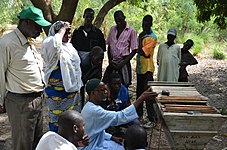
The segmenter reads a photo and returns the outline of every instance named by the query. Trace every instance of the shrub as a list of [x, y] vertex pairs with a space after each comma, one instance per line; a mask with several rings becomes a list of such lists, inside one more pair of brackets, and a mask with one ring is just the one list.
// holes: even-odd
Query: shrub
[[221, 60], [224, 60], [226, 57], [226, 55], [221, 48], [220, 45], [216, 45], [213, 49], [213, 58]]
[[194, 40], [194, 45], [192, 49], [192, 54], [196, 56], [197, 55], [202, 52], [202, 50], [204, 47], [204, 41], [202, 37], [198, 36], [194, 35], [196, 36], [192, 36], [193, 42]]

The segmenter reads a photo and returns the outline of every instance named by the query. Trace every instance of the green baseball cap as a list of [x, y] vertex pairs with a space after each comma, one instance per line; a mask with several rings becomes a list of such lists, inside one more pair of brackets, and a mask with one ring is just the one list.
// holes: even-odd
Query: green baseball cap
[[30, 6], [31, 7], [27, 7], [25, 8], [20, 12], [18, 17], [20, 18], [18, 19], [28, 19], [32, 20], [38, 24], [38, 25], [43, 26], [50, 26], [51, 24], [51, 23], [44, 19], [43, 15], [42, 10], [41, 10], [38, 8]]

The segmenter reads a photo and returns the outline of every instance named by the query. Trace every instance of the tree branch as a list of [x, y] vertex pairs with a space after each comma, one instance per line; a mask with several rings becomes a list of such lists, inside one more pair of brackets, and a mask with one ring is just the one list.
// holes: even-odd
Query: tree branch
[[110, 10], [114, 7], [121, 3], [122, 2], [127, 1], [125, 0], [109, 0], [109, 1], [104, 4], [104, 5], [100, 10], [94, 22], [94, 25], [98, 28], [100, 28], [103, 22], [105, 17], [109, 11]]

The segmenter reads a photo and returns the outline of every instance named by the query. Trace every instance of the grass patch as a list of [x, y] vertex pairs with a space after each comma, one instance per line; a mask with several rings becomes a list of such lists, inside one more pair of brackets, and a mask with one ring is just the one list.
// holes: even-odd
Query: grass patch
[[220, 45], [216, 45], [213, 49], [212, 52], [213, 50], [213, 58], [216, 59], [222, 60], [226, 59], [226, 55], [222, 49], [221, 49]]

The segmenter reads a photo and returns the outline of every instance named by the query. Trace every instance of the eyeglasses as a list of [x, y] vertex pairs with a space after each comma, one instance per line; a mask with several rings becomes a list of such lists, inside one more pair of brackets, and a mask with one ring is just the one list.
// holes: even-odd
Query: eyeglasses
[[93, 90], [96, 91], [106, 93], [108, 93], [108, 90], [106, 89], [101, 89], [99, 90]]

